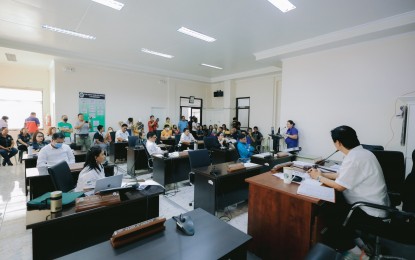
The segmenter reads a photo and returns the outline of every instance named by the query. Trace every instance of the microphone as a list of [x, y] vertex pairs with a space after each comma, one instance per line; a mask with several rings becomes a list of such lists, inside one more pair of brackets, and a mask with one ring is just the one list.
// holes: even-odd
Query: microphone
[[315, 162], [315, 164], [322, 165], [331, 157], [336, 153], [339, 151], [337, 150], [334, 151], [334, 152], [324, 159], [320, 160]]

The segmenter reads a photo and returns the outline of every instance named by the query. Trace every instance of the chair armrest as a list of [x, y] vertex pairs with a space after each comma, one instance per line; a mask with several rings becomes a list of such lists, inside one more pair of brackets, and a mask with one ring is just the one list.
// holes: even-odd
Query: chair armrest
[[379, 209], [386, 211], [390, 213], [397, 213], [403, 216], [408, 217], [415, 217], [415, 213], [412, 213], [398, 210], [398, 209], [391, 207], [377, 204], [366, 202], [357, 202], [352, 205], [352, 206], [344, 222], [343, 221], [343, 226], [346, 226], [351, 217], [353, 213], [356, 208], [365, 207], [363, 206], [367, 207]]

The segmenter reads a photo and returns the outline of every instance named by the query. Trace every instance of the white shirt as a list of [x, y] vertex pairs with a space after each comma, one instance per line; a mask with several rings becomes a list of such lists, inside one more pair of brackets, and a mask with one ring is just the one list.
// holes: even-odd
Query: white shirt
[[1, 119], [0, 120], [0, 129], [2, 129], [4, 127], [8, 127], [8, 124], [5, 120]]
[[155, 154], [161, 154], [165, 153], [161, 150], [161, 148], [156, 145], [157, 144], [149, 140], [147, 140], [146, 145], [147, 150], [150, 155]]
[[46, 145], [48, 146], [43, 147], [40, 151], [38, 155], [37, 163], [37, 167], [42, 167], [53, 166], [62, 161], [66, 161], [69, 165], [75, 163], [75, 158], [73, 152], [70, 147], [66, 144], [62, 144], [62, 148], [55, 148], [50, 144]]
[[119, 137], [123, 139], [124, 141], [128, 141], [128, 137], [129, 135], [128, 131], [122, 132], [121, 128], [120, 130], [117, 130], [115, 137], [116, 140], [114, 141], [117, 143], [119, 142], [117, 138], [119, 138]]
[[195, 139], [191, 133], [188, 134], [190, 135], [185, 135], [185, 133], [182, 133], [180, 139], [180, 143], [183, 142], [190, 142], [195, 141]]
[[[373, 153], [365, 149], [361, 146], [357, 146], [349, 151], [349, 152], [344, 159], [339, 170], [339, 175], [335, 181], [335, 182], [347, 189], [342, 191], [347, 203], [352, 204], [356, 202], [361, 201], [373, 203], [388, 206], [390, 205], [390, 203], [382, 170], [380, 165]], [[387, 215], [384, 211], [366, 207], [361, 208], [368, 214], [375, 217], [386, 217]]]
[[76, 188], [75, 187], [75, 192], [81, 192], [85, 190], [86, 189], [91, 189], [95, 188], [95, 184], [97, 180], [105, 178], [105, 174], [104, 169], [101, 165], [100, 170], [92, 169], [91, 170], [89, 166], [87, 166], [80, 172], [79, 176]]

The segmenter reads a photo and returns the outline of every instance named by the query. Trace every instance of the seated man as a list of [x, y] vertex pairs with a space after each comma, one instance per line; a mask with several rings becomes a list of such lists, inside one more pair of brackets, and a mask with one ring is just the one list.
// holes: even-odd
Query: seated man
[[3, 127], [0, 136], [0, 153], [3, 158], [3, 160], [2, 165], [5, 166], [6, 164], [11, 166], [13, 165], [10, 159], [18, 153], [18, 151], [14, 146], [14, 141], [11, 135], [7, 134], [9, 132], [7, 127]]
[[331, 131], [331, 136], [336, 149], [345, 155], [344, 159], [337, 173], [323, 173], [318, 169], [310, 169], [308, 172], [311, 178], [315, 179], [325, 185], [333, 188], [343, 194], [346, 203], [342, 203], [337, 201], [335, 205], [336, 209], [331, 212], [335, 214], [329, 218], [334, 221], [333, 227], [329, 227], [332, 231], [334, 237], [328, 240], [338, 244], [332, 245], [340, 250], [348, 250], [344, 255], [351, 259], [359, 259], [362, 253], [359, 247], [355, 246], [353, 239], [356, 238], [353, 226], [360, 223], [372, 223], [381, 222], [381, 219], [387, 216], [386, 212], [378, 209], [369, 208], [365, 207], [354, 212], [350, 221], [351, 225], [343, 228], [342, 223], [352, 204], [360, 201], [373, 203], [388, 206], [390, 203], [382, 170], [380, 165], [373, 153], [365, 149], [361, 146], [356, 134], [355, 130], [348, 126], [339, 126]]
[[121, 129], [116, 132], [115, 138], [116, 143], [127, 142], [128, 142], [128, 138], [129, 134], [127, 130], [128, 125], [124, 123], [123, 125], [122, 123]]
[[147, 136], [146, 148], [149, 154], [149, 155], [158, 154], [162, 154], [165, 152], [159, 147], [158, 147], [156, 143], [155, 143], [157, 139], [157, 136], [155, 132], [149, 132], [148, 131]]
[[230, 133], [230, 137], [233, 139], [237, 140], [238, 138], [239, 133], [238, 132], [236, 128], [234, 126], [232, 129], [231, 127]]
[[52, 142], [41, 149], [38, 155], [37, 163], [37, 167], [47, 167], [53, 166], [62, 161], [66, 161], [69, 165], [75, 163], [75, 158], [73, 152], [70, 147], [70, 146], [64, 143], [65, 137], [63, 133], [60, 132], [52, 134]]
[[255, 149], [247, 143], [246, 136], [242, 134], [239, 136], [239, 140], [237, 144], [237, 148], [240, 156], [240, 158], [250, 158], [252, 155]]
[[184, 128], [184, 132], [181, 134], [180, 141], [181, 144], [184, 144], [189, 146], [191, 142], [195, 142], [196, 141], [192, 134], [190, 132], [188, 128]]
[[100, 146], [103, 151], [107, 154], [108, 154], [108, 144], [107, 140], [105, 140], [103, 132], [104, 132], [104, 128], [102, 125], [98, 125], [97, 127], [97, 131], [94, 135], [93, 140], [94, 138], [94, 145], [96, 145]]
[[170, 125], [166, 124], [165, 123], [163, 131], [161, 133], [161, 140], [166, 140], [172, 137], [172, 130], [170, 129]]
[[225, 138], [223, 133], [218, 133], [217, 136], [218, 141], [220, 146], [218, 147], [222, 149], [224, 148], [227, 148], [229, 144], [227, 142]]

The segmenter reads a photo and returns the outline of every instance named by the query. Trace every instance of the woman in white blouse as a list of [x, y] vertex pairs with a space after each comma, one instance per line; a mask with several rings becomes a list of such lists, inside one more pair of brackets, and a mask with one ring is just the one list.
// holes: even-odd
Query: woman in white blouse
[[92, 146], [87, 153], [84, 168], [79, 175], [78, 181], [76, 186], [75, 191], [80, 192], [89, 190], [95, 188], [95, 182], [99, 179], [105, 178], [104, 167], [101, 165], [105, 162], [106, 158], [104, 150], [99, 146]]

